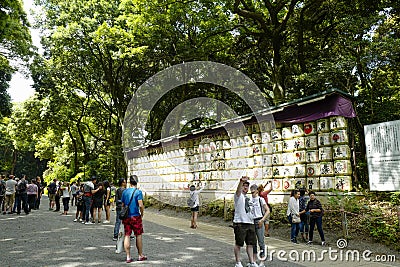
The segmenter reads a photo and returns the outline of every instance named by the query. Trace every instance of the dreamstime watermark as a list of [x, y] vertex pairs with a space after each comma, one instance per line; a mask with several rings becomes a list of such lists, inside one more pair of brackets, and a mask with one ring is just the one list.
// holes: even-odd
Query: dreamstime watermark
[[[266, 261], [270, 261], [277, 260], [287, 262], [285, 261], [298, 262], [324, 262], [329, 261], [338, 262], [379, 262], [383, 263], [392, 262], [396, 262], [396, 255], [380, 254], [375, 254], [370, 250], [359, 251], [357, 250], [344, 250], [347, 246], [347, 241], [344, 239], [339, 239], [336, 244], [338, 249], [330, 247], [320, 250], [313, 249], [295, 250], [284, 250], [270, 249], [267, 247], [265, 247], [265, 254], [259, 251], [257, 255], [259, 260]], [[260, 255], [263, 254], [263, 257]]]

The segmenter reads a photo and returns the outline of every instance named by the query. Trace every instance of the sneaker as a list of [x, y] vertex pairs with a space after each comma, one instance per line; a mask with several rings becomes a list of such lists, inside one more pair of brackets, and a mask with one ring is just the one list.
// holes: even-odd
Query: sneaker
[[259, 267], [257, 263], [255, 262], [251, 263], [249, 263], [245, 266], [248, 267]]
[[298, 244], [297, 240], [295, 239], [291, 239], [291, 242], [297, 244]]
[[324, 246], [326, 246], [326, 242], [324, 241], [322, 241], [321, 245]]
[[146, 256], [142, 255], [144, 256], [139, 256], [138, 259], [138, 261], [143, 261], [147, 260], [147, 256]]
[[313, 241], [309, 241], [305, 244], [309, 245], [312, 245]]
[[88, 221], [90, 222], [85, 222], [85, 225], [91, 225], [95, 223]]
[[132, 260], [134, 259], [130, 258], [126, 260], [126, 263], [130, 263], [134, 261]]
[[83, 221], [80, 222], [83, 224], [87, 223], [83, 220]]
[[78, 220], [79, 219], [74, 219], [73, 222], [77, 222]]
[[243, 267], [242, 263], [241, 262], [237, 262], [235, 265], [235, 267]]
[[102, 222], [104, 223], [102, 224], [107, 224], [111, 222], [107, 220], [106, 220]]
[[117, 239], [119, 238], [114, 236], [112, 240], [115, 241], [119, 240]]

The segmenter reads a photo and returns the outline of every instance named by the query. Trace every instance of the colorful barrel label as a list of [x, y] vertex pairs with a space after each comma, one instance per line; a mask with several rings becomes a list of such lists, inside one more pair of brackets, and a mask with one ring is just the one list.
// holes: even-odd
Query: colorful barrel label
[[314, 122], [306, 122], [308, 123], [304, 123], [304, 133], [306, 136], [311, 135], [313, 135], [317, 133], [316, 128], [316, 123]]
[[320, 175], [319, 172], [319, 164], [315, 163], [311, 163], [313, 164], [307, 164], [306, 167], [306, 173], [307, 177], [316, 177]]
[[331, 133], [331, 143], [334, 144], [347, 144], [348, 142], [348, 138], [347, 131], [345, 130], [339, 130]]
[[334, 163], [334, 171], [335, 175], [350, 175], [351, 173], [352, 167], [351, 169], [351, 164], [350, 160], [335, 160]]

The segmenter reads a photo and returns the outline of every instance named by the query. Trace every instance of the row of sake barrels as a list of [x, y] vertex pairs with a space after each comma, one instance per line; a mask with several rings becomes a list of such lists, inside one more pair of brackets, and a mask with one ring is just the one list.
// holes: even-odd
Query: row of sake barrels
[[330, 176], [328, 177], [323, 177], [301, 178], [294, 178], [272, 179], [272, 185], [275, 191], [288, 191], [296, 189], [305, 188], [309, 190], [322, 191], [334, 190], [345, 191], [350, 191], [352, 188], [351, 176]]

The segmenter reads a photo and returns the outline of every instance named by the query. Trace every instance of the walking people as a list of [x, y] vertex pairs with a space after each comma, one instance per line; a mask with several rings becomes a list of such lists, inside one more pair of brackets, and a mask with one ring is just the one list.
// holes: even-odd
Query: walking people
[[57, 189], [57, 180], [55, 179], [52, 180], [54, 181], [50, 183], [48, 187], [49, 206], [49, 210], [53, 210], [54, 209], [55, 201], [55, 197]]
[[191, 185], [189, 189], [190, 191], [190, 198], [189, 196], [190, 201], [189, 202], [191, 210], [191, 224], [190, 228], [196, 229], [197, 227], [197, 219], [199, 211], [200, 202], [199, 197], [199, 195], [203, 188], [197, 187], [197, 189], [195, 185]]
[[313, 233], [315, 225], [317, 225], [317, 229], [321, 239], [321, 245], [324, 246], [326, 245], [324, 234], [322, 227], [322, 219], [324, 211], [321, 203], [315, 196], [315, 192], [310, 190], [309, 195], [310, 199], [305, 210], [310, 212], [310, 216], [309, 235], [309, 240], [306, 244], [312, 244], [313, 240]]
[[5, 184], [6, 184], [5, 200], [4, 203], [3, 214], [6, 214], [7, 210], [9, 210], [8, 213], [11, 214], [14, 206], [16, 189], [17, 182], [15, 179], [14, 175], [10, 175], [8, 180], [7, 180]]
[[[261, 261], [260, 262], [259, 267], [264, 267], [265, 251], [264, 232], [265, 230], [264, 223], [268, 218], [270, 213], [269, 208], [267, 204], [263, 198], [259, 196], [258, 185], [254, 184], [250, 187], [250, 191], [252, 195], [253, 213], [255, 230], [258, 243], [260, 251], [259, 256]], [[257, 257], [257, 245], [253, 245], [253, 256], [255, 260]]]
[[243, 176], [239, 181], [234, 197], [234, 206], [235, 210], [234, 214], [233, 225], [235, 237], [235, 241], [234, 252], [236, 262], [235, 267], [243, 267], [241, 262], [240, 251], [246, 241], [246, 250], [249, 262], [248, 267], [256, 267], [258, 266], [254, 259], [253, 254], [253, 248], [256, 244], [256, 236], [253, 217], [252, 214], [252, 203], [250, 199], [246, 195], [249, 189], [249, 184], [247, 176]]
[[142, 241], [143, 227], [142, 219], [144, 214], [144, 210], [143, 197], [142, 191], [137, 188], [138, 178], [136, 175], [132, 175], [129, 179], [129, 182], [131, 187], [124, 190], [122, 194], [122, 205], [125, 206], [129, 205], [128, 218], [123, 220], [122, 222], [124, 226], [124, 247], [126, 254], [126, 262], [129, 263], [133, 261], [130, 250], [131, 235], [132, 230], [136, 238], [136, 246], [138, 253], [138, 261], [142, 261], [147, 260], [147, 256], [143, 255], [143, 245]]
[[299, 188], [300, 193], [299, 202], [299, 212], [301, 221], [299, 227], [300, 234], [303, 241], [306, 242], [308, 241], [309, 223], [308, 224], [309, 218], [309, 212], [306, 211], [306, 207], [308, 202], [309, 197], [306, 197], [306, 190], [305, 188], [301, 188], [300, 190]]
[[116, 191], [115, 201], [116, 205], [116, 219], [114, 227], [114, 230], [113, 241], [117, 241], [118, 237], [118, 235], [121, 223], [121, 219], [119, 217], [122, 207], [122, 194], [126, 187], [126, 181], [124, 178], [120, 178], [118, 184], [119, 188]]
[[299, 210], [299, 202], [300, 192], [297, 190], [293, 190], [290, 198], [288, 204], [287, 214], [289, 222], [291, 223], [291, 226], [290, 239], [292, 243], [298, 243], [297, 240], [297, 236], [299, 232], [300, 217]]
[[63, 183], [60, 188], [62, 197], [63, 207], [63, 213], [60, 214], [62, 215], [67, 215], [69, 210], [69, 203], [71, 196], [71, 191], [70, 186], [68, 182], [64, 183], [66, 184]]
[[[270, 236], [269, 231], [269, 226], [270, 214], [272, 210], [272, 209], [268, 201], [268, 195], [273, 189], [272, 183], [268, 181], [265, 185], [260, 184], [258, 188], [259, 196], [263, 198], [268, 206], [270, 212], [269, 213], [265, 221], [264, 226], [265, 229], [264, 234], [265, 237], [269, 237]], [[267, 186], [269, 185], [269, 187], [267, 190]]]
[[103, 224], [110, 223], [111, 201], [111, 188], [110, 184], [108, 180], [106, 180], [103, 182], [104, 190], [104, 206], [106, 218], [106, 220], [102, 222], [105, 223]]

